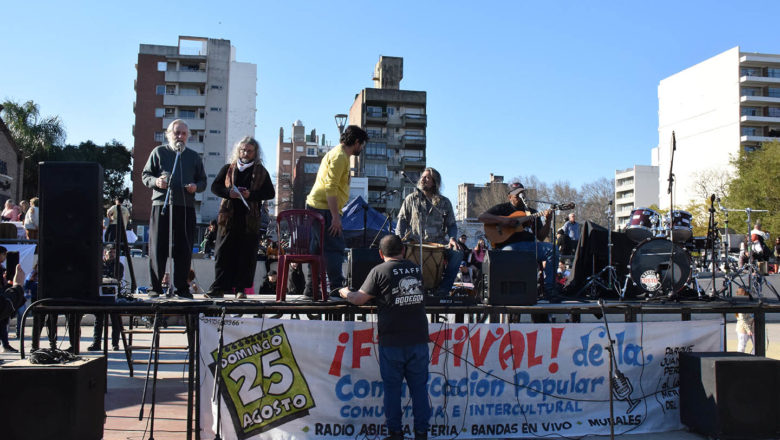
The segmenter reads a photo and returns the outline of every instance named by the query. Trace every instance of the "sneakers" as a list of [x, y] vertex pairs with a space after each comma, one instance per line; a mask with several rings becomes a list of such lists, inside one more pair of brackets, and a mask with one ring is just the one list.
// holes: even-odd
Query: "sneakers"
[[178, 290], [175, 293], [175, 297], [186, 299], [193, 299], [193, 295], [188, 291]]
[[3, 352], [6, 353], [18, 353], [18, 350], [9, 345], [5, 346], [3, 346]]
[[160, 295], [160, 293], [156, 291], [152, 290], [147, 291], [148, 298], [158, 298]]
[[102, 347], [100, 343], [101, 342], [95, 342], [86, 348], [89, 351], [102, 351]]
[[238, 293], [236, 296], [237, 299], [247, 299], [247, 297], [246, 293], [242, 291], [243, 292]]

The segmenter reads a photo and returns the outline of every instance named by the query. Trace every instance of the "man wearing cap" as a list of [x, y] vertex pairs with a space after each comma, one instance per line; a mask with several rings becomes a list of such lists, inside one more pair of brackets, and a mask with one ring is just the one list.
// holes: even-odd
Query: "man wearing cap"
[[[523, 185], [519, 183], [511, 183], [509, 187], [508, 197], [509, 201], [492, 207], [478, 217], [479, 221], [486, 225], [497, 225], [503, 228], [515, 229], [514, 233], [504, 241], [500, 243], [493, 243], [494, 247], [507, 250], [534, 252], [539, 262], [545, 262], [545, 290], [548, 294], [553, 291], [555, 279], [555, 271], [557, 267], [556, 257], [551, 243], [543, 241], [550, 232], [552, 210], [548, 210], [543, 213], [545, 219], [543, 223], [537, 210], [527, 207], [524, 194], [525, 190]], [[517, 211], [523, 211], [527, 213], [525, 217], [509, 217]]]

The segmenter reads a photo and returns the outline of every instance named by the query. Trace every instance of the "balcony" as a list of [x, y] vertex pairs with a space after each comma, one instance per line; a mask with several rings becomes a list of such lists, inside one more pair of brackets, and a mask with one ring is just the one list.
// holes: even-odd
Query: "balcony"
[[368, 183], [369, 187], [386, 187], [388, 182], [388, 178], [387, 177], [375, 176], [367, 176], [368, 178]]
[[427, 115], [423, 114], [404, 113], [402, 116], [402, 120], [405, 126], [426, 126], [427, 122]]
[[[187, 124], [190, 130], [205, 130], [205, 119], [190, 119], [182, 118]], [[167, 128], [172, 121], [177, 118], [164, 118], [162, 126], [163, 128]]]
[[205, 71], [165, 71], [165, 81], [168, 83], [206, 83], [207, 79], [207, 75]]
[[771, 85], [776, 85], [780, 84], [780, 77], [756, 76], [742, 76], [738, 79], [741, 86], [763, 86], [768, 84]]
[[173, 106], [196, 107], [206, 107], [206, 95], [171, 95], [165, 94], [163, 102], [165, 106]]
[[742, 123], [756, 123], [765, 124], [769, 123], [774, 124], [780, 124], [780, 116], [756, 116], [744, 115], [739, 118]]
[[413, 157], [403, 157], [401, 160], [401, 164], [404, 169], [415, 168], [421, 168], [419, 169], [425, 168], [426, 163], [425, 158]]
[[404, 148], [424, 148], [426, 143], [426, 136], [422, 135], [412, 135], [406, 134], [401, 136], [401, 143]]
[[200, 154], [203, 154], [205, 151], [205, 147], [204, 143], [198, 142], [187, 142], [187, 147], [191, 149]]
[[740, 97], [740, 102], [741, 104], [757, 106], [769, 104], [780, 104], [780, 97], [760, 96], [745, 95]]
[[387, 115], [386, 111], [381, 111], [383, 112], [367, 112], [365, 118], [366, 122], [386, 122], [387, 120]]
[[765, 142], [780, 141], [780, 137], [763, 136], [757, 135], [743, 135], [739, 138], [741, 142], [757, 142], [761, 143]]
[[397, 156], [392, 158], [388, 158], [387, 165], [388, 170], [397, 170], [401, 169], [401, 163]]

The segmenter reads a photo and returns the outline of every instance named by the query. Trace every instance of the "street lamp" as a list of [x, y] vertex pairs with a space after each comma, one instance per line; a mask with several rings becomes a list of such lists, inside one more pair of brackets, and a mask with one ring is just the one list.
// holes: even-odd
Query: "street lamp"
[[344, 114], [337, 114], [334, 116], [340, 135], [342, 134], [348, 118], [348, 115]]

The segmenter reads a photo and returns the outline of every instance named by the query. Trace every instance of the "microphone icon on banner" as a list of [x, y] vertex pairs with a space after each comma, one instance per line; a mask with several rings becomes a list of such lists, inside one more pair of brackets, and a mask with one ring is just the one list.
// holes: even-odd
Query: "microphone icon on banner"
[[625, 401], [630, 405], [626, 412], [627, 415], [632, 412], [641, 401], [632, 399], [630, 396], [633, 391], [633, 386], [629, 380], [620, 370], [616, 369], [614, 376], [611, 378], [613, 395], [616, 399]]

